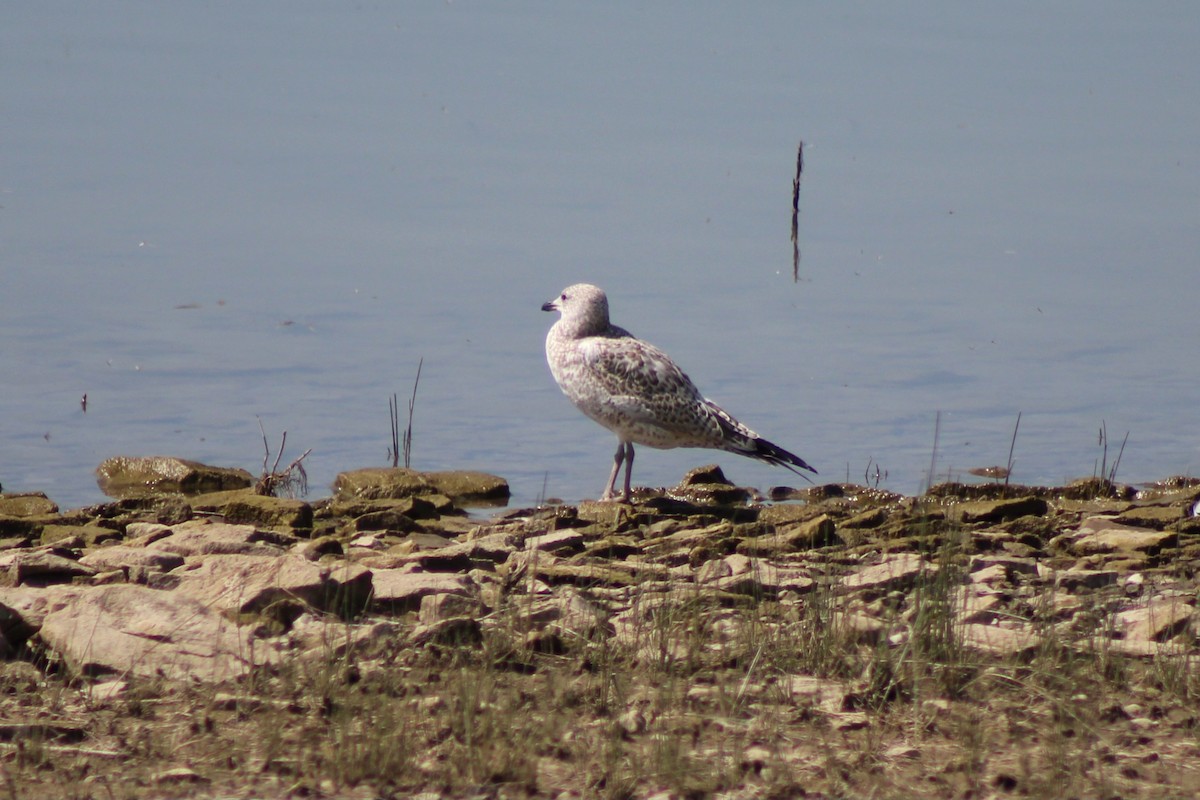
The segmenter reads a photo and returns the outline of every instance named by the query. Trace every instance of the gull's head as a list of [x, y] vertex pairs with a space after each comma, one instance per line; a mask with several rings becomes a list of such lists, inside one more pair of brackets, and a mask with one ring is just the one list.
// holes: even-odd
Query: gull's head
[[567, 287], [554, 299], [542, 305], [542, 311], [559, 311], [562, 316], [561, 322], [583, 333], [603, 331], [609, 327], [609, 321], [607, 297], [601, 289], [593, 285], [580, 283]]

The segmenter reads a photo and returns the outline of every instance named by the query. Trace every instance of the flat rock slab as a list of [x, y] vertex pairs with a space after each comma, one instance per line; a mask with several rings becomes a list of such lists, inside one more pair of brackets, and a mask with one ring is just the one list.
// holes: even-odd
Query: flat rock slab
[[252, 642], [249, 628], [242, 629], [217, 610], [179, 592], [165, 592], [134, 585], [120, 584], [89, 588], [45, 615], [40, 632], [42, 640], [78, 675], [131, 674], [146, 677], [155, 676], [209, 682], [238, 678], [253, 666], [273, 660], [273, 652], [264, 642]]
[[108, 547], [98, 548], [89, 552], [79, 560], [80, 564], [101, 571], [118, 569], [129, 570], [134, 569], [167, 572], [184, 564], [184, 557], [175, 553], [152, 550], [147, 548], [122, 545], [115, 545]]
[[372, 575], [373, 591], [370, 606], [377, 611], [391, 612], [418, 609], [423, 597], [436, 594], [450, 594], [466, 596], [472, 593], [475, 584], [466, 575], [434, 572], [414, 572], [396, 569], [374, 570]]
[[296, 620], [288, 635], [293, 647], [298, 645], [301, 650], [300, 657], [317, 659], [342, 658], [348, 653], [373, 644], [385, 641], [397, 641], [404, 633], [404, 627], [393, 621], [373, 621], [362, 624], [349, 624], [338, 621], [330, 621], [328, 617], [305, 614]]
[[1044, 516], [1049, 509], [1046, 500], [1036, 497], [1022, 497], [1018, 498], [969, 502], [960, 504], [957, 509], [964, 523], [983, 522], [996, 523], [1025, 516]]
[[1082, 589], [1093, 590], [1113, 585], [1117, 582], [1119, 575], [1116, 570], [1097, 570], [1073, 568], [1067, 570], [1047, 572], [1047, 577], [1051, 577], [1060, 588], [1070, 591], [1078, 591]]
[[189, 559], [185, 567], [173, 574], [179, 578], [175, 590], [216, 609], [240, 613], [257, 612], [276, 602], [288, 600], [300, 601], [317, 610], [355, 613], [363, 610], [371, 593], [372, 573], [362, 566], [348, 562], [316, 563], [296, 554], [277, 556], [217, 554]]
[[1152, 556], [1166, 547], [1174, 547], [1178, 542], [1178, 533], [1171, 531], [1162, 531], [1126, 526], [1104, 518], [1091, 518], [1083, 522], [1078, 532], [1072, 536], [1067, 549], [1073, 554], [1080, 556], [1121, 552], [1142, 552]]
[[918, 554], [912, 553], [901, 553], [885, 556], [880, 563], [865, 567], [845, 577], [840, 584], [843, 591], [854, 591], [888, 589], [904, 590], [914, 584], [920, 574], [935, 569]]
[[962, 588], [956, 591], [953, 597], [953, 607], [958, 618], [965, 623], [974, 623], [987, 624], [1002, 616], [1002, 606], [1000, 594], [990, 592], [978, 592], [971, 589]]
[[451, 544], [443, 547], [402, 554], [389, 553], [365, 556], [360, 562], [373, 569], [406, 569], [410, 571], [433, 572], [466, 572], [473, 567], [472, 554], [475, 548], [472, 542]]
[[41, 627], [47, 615], [71, 605], [79, 595], [87, 591], [84, 587], [69, 585], [59, 585], [41, 588], [24, 586], [0, 588], [0, 632], [9, 640], [22, 641]]
[[1004, 657], [1020, 655], [1028, 652], [1038, 647], [1041, 641], [1037, 635], [1023, 628], [1011, 628], [979, 623], [969, 623], [962, 626], [961, 632], [963, 645], [971, 649]]
[[1185, 625], [1196, 611], [1192, 601], [1178, 597], [1160, 597], [1141, 607], [1122, 611], [1117, 614], [1117, 622], [1125, 640], [1131, 642], [1161, 641], [1174, 635]]
[[647, 581], [664, 580], [670, 577], [668, 569], [659, 564], [616, 562], [609, 566], [552, 562], [547, 563], [543, 560], [553, 557], [548, 555], [542, 554], [543, 561], [529, 561], [530, 572], [540, 579], [551, 585], [567, 584], [583, 587], [626, 587], [638, 585]]
[[[777, 595], [786, 581], [791, 581], [802, 576], [791, 573], [785, 576], [780, 568], [763, 559], [751, 558], [739, 552], [721, 559], [708, 562], [696, 572], [695, 582], [712, 585], [723, 592], [756, 597]], [[797, 588], [789, 584], [789, 588]]]
[[266, 537], [258, 532], [254, 526], [217, 523], [204, 519], [198, 519], [179, 524], [170, 528], [170, 534], [156, 539], [146, 546], [148, 550], [173, 553], [184, 556], [219, 554], [264, 555], [280, 555], [283, 551], [266, 543]]
[[43, 550], [9, 552], [0, 557], [0, 569], [6, 573], [6, 577], [11, 585], [20, 585], [24, 584], [41, 585], [56, 583], [70, 583], [75, 577], [90, 576], [96, 573], [96, 569], [69, 558], [64, 557], [48, 551]]
[[524, 545], [525, 550], [538, 550], [556, 553], [569, 552], [577, 552], [583, 549], [585, 539], [584, 535], [573, 529], [566, 529], [550, 532], [545, 534], [531, 537], [525, 540]]
[[1035, 559], [993, 554], [975, 555], [970, 558], [969, 571], [974, 572], [999, 565], [1003, 567], [1010, 581], [1017, 575], [1037, 576], [1037, 563]]
[[784, 676], [780, 682], [782, 689], [789, 697], [794, 705], [800, 706], [816, 707], [827, 713], [835, 714], [845, 711], [849, 704], [848, 700], [852, 692], [847, 683], [807, 675]]
[[1128, 509], [1117, 516], [1115, 522], [1145, 528], [1163, 529], [1186, 517], [1186, 506], [1182, 503], [1174, 506], [1151, 505]]

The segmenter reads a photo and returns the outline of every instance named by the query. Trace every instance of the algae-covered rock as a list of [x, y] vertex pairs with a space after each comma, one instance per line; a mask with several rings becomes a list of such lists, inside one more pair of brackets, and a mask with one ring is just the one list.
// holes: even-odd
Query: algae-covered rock
[[488, 473], [464, 470], [458, 471], [434, 472], [422, 473], [423, 477], [440, 493], [449, 497], [459, 505], [505, 505], [510, 495], [510, 489], [505, 479]]
[[[402, 515], [412, 520], [421, 519], [435, 519], [442, 513], [453, 511], [449, 499], [441, 495], [425, 495], [393, 499], [389, 498], [366, 500], [362, 499], [344, 500], [336, 500], [330, 505], [330, 509], [335, 516], [350, 518], [356, 518], [366, 515], [388, 512]], [[372, 529], [358, 525], [359, 530]], [[429, 498], [436, 498], [439, 502], [434, 502]]]
[[1138, 494], [1134, 487], [1115, 483], [1108, 479], [1097, 477], [1078, 479], [1057, 490], [1065, 499], [1087, 500], [1100, 498], [1111, 499], [1131, 500]]
[[122, 536], [120, 532], [109, 527], [94, 524], [82, 525], [49, 524], [42, 526], [40, 540], [43, 545], [62, 544], [67, 542], [76, 541], [82, 546], [93, 547], [109, 541], [121, 540]]
[[117, 456], [104, 461], [96, 470], [98, 487], [108, 496], [117, 498], [138, 497], [155, 494], [181, 494], [190, 495], [251, 487], [254, 478], [246, 470], [231, 468], [215, 467], [184, 459], [160, 456], [136, 457]]
[[417, 495], [441, 494], [460, 504], [504, 504], [509, 496], [509, 488], [505, 479], [486, 473], [471, 471], [421, 472], [404, 468], [367, 468], [341, 473], [336, 478], [332, 487], [336, 499], [344, 501], [355, 499], [373, 500], [382, 499], [400, 499]]
[[374, 531], [409, 532], [422, 530], [421, 526], [412, 518], [400, 511], [387, 509], [365, 513], [355, 517], [351, 523], [353, 530], [361, 532]]
[[1186, 518], [1187, 508], [1181, 505], [1149, 505], [1130, 508], [1124, 511], [1116, 517], [1115, 522], [1136, 527], [1148, 528], [1162, 530]]
[[996, 523], [1026, 516], [1044, 516], [1048, 511], [1048, 504], [1043, 498], [1029, 496], [1019, 498], [995, 500], [985, 500], [963, 503], [958, 508], [963, 523], [984, 522]]
[[733, 505], [746, 503], [754, 499], [755, 493], [749, 489], [720, 483], [710, 484], [695, 483], [686, 485], [682, 484], [670, 490], [671, 497], [681, 499], [697, 505]]
[[688, 471], [678, 485], [668, 491], [671, 495], [691, 502], [705, 504], [731, 504], [744, 503], [755, 498], [757, 492], [752, 489], [735, 486], [724, 474], [718, 464], [708, 464]]
[[16, 493], [0, 494], [0, 515], [15, 517], [28, 517], [54, 514], [58, 512], [58, 506], [47, 498], [46, 494], [39, 492], [33, 493]]
[[719, 465], [715, 464], [709, 464], [689, 470], [680, 482], [679, 487], [698, 485], [707, 485], [718, 484], [730, 486], [734, 485], [726, 477]]
[[827, 546], [838, 543], [841, 539], [837, 536], [835, 523], [829, 515], [822, 514], [816, 517], [797, 522], [787, 523], [775, 523], [771, 528], [771, 532], [757, 537], [744, 539], [737, 545], [737, 552], [748, 555], [777, 555], [789, 552]]
[[295, 499], [258, 495], [250, 489], [210, 493], [198, 496], [192, 501], [193, 509], [220, 513], [228, 523], [257, 525], [270, 528], [311, 529], [313, 522], [313, 510], [309, 503]]
[[332, 487], [335, 500], [346, 501], [360, 499], [365, 500], [400, 499], [435, 491], [418, 471], [404, 468], [366, 468], [340, 473], [336, 477]]

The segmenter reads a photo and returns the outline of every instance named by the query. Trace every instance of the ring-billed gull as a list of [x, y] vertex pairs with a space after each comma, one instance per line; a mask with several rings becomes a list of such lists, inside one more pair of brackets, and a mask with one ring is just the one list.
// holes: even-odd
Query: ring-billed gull
[[665, 352], [610, 323], [607, 297], [601, 289], [589, 284], [577, 284], [564, 289], [557, 298], [542, 305], [542, 311], [559, 311], [562, 317], [551, 327], [546, 340], [546, 355], [552, 373], [561, 390], [581, 412], [618, 435], [618, 444], [613, 469], [601, 500], [611, 500], [622, 464], [626, 466], [622, 498], [628, 502], [635, 443], [656, 448], [694, 447], [719, 449], [782, 466], [802, 475], [799, 470], [817, 471], [799, 457], [764, 439], [701, 394], [689, 378]]

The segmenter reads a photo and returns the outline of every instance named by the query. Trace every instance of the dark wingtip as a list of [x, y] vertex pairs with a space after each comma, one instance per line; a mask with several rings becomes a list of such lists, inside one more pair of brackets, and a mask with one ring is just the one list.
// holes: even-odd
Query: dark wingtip
[[[805, 469], [817, 475], [817, 470], [798, 456], [767, 440], [763, 439], [739, 423], [726, 412], [710, 400], [705, 399], [705, 404], [724, 433], [726, 440], [725, 449], [775, 465], [782, 466], [808, 480], [798, 469]], [[752, 441], [753, 449], [749, 446]]]
[[753, 456], [772, 464], [784, 467], [804, 477], [799, 470], [804, 469], [818, 475], [817, 470], [798, 456], [766, 440], [760, 438], [755, 440], [755, 452]]

